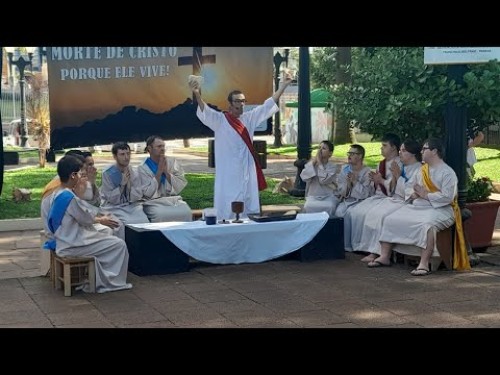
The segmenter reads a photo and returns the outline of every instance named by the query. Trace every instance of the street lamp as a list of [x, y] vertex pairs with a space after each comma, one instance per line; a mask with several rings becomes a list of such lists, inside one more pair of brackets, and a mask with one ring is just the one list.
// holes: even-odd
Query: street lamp
[[32, 66], [32, 62], [34, 47], [26, 47], [28, 54], [28, 61], [21, 55], [17, 60], [13, 61], [13, 54], [16, 48], [14, 47], [5, 47], [8, 54], [10, 69], [14, 65], [18, 68], [20, 76], [19, 78], [21, 101], [21, 147], [26, 147], [28, 136], [28, 128], [26, 120], [26, 109], [25, 86], [24, 68], [28, 65]]
[[[283, 61], [285, 62], [285, 66], [288, 67], [288, 60], [290, 49], [284, 49], [284, 57], [278, 52], [275, 53], [273, 60], [275, 68], [275, 92], [279, 87], [280, 77], [279, 72], [280, 74], [280, 67]], [[281, 138], [280, 110], [275, 113], [274, 130], [273, 132], [275, 137], [274, 146], [277, 147], [282, 147]], [[278, 102], [278, 107], [280, 107], [279, 104]]]

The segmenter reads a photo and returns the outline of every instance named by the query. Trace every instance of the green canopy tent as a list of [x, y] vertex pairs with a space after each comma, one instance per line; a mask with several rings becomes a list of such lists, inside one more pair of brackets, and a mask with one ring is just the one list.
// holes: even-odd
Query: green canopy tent
[[[311, 131], [312, 137], [311, 141], [314, 143], [331, 138], [333, 123], [331, 112], [325, 112], [325, 109], [331, 101], [331, 94], [327, 91], [323, 89], [316, 89], [311, 91], [310, 95], [311, 99]], [[285, 113], [285, 126], [282, 132], [285, 144], [296, 144], [297, 140], [298, 122], [297, 114], [298, 106], [298, 102], [289, 102], [284, 105], [292, 110]]]

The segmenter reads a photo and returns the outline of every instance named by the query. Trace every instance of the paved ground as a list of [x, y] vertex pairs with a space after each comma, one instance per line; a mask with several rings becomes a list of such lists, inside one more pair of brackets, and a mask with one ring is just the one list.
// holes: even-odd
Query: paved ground
[[[77, 291], [73, 297], [64, 297], [62, 291], [54, 291], [47, 277], [39, 276], [39, 230], [7, 232], [0, 232], [0, 327], [194, 327], [198, 328], [213, 327], [324, 327], [335, 328], [380, 327], [414, 328], [421, 327], [500, 327], [500, 214], [497, 218], [493, 247], [480, 256], [481, 262], [469, 272], [438, 271], [426, 277], [413, 277], [402, 263], [389, 268], [369, 269], [360, 261], [361, 255], [348, 253], [345, 260], [320, 261], [305, 263], [292, 260], [280, 260], [256, 264], [232, 265], [219, 266], [195, 263], [189, 272], [171, 275], [139, 277], [129, 272], [129, 280], [134, 286], [132, 290], [103, 294], [85, 294]], [[206, 171], [206, 157], [176, 153], [188, 172]], [[295, 176], [293, 160], [271, 161], [266, 174], [280, 177], [284, 175]], [[143, 155], [139, 155], [133, 162], [137, 164]]]

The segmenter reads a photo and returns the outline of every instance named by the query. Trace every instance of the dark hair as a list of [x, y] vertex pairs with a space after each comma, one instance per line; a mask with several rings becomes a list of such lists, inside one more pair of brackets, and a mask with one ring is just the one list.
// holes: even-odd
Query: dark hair
[[354, 144], [350, 145], [350, 148], [353, 148], [357, 150], [361, 156], [361, 157], [363, 160], [365, 155], [365, 151], [364, 147], [358, 144]]
[[232, 103], [233, 99], [233, 95], [237, 95], [242, 94], [244, 93], [239, 90], [235, 90], [231, 91], [228, 95], [227, 99], [229, 103]]
[[161, 136], [157, 135], [150, 135], [146, 140], [146, 147], [148, 147], [153, 144], [156, 139], [164, 140]]
[[112, 154], [116, 156], [119, 149], [120, 150], [126, 150], [130, 151], [130, 146], [125, 142], [120, 141], [113, 144], [112, 149]]
[[92, 157], [92, 153], [89, 151], [82, 151], [82, 155], [84, 158], [91, 157]]
[[80, 171], [84, 164], [77, 156], [83, 157], [80, 155], [73, 155], [69, 154], [71, 155], [66, 155], [62, 157], [59, 161], [57, 165], [57, 172], [61, 182], [66, 183], [69, 179], [72, 174]]
[[331, 141], [327, 140], [324, 140], [319, 143], [321, 144], [326, 144], [329, 150], [333, 153], [334, 149], [334, 145]]
[[422, 148], [421, 144], [416, 141], [412, 139], [407, 139], [402, 143], [405, 147], [406, 151], [414, 155], [416, 159], [420, 162], [422, 161], [422, 156], [421, 152]]
[[438, 156], [442, 159], [444, 159], [445, 153], [445, 148], [444, 144], [441, 139], [437, 138], [428, 138], [423, 144], [427, 143], [430, 150], [436, 149], [437, 151]]
[[393, 133], [385, 133], [382, 138], [381, 141], [384, 142], [389, 142], [389, 144], [396, 147], [399, 152], [399, 150], [401, 145], [401, 141], [399, 136]]
[[68, 150], [65, 154], [66, 155], [78, 155], [83, 156], [83, 152], [81, 150], [75, 149], [70, 149], [72, 150]]

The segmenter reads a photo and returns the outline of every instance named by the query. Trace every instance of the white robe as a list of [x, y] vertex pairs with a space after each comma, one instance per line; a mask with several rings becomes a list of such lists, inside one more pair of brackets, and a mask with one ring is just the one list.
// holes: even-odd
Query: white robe
[[[242, 217], [246, 217], [248, 213], [260, 213], [259, 193], [254, 159], [247, 146], [239, 134], [230, 125], [222, 112], [215, 111], [206, 104], [203, 111], [198, 106], [197, 115], [202, 123], [214, 131], [215, 159], [216, 168], [214, 194], [214, 206], [217, 211], [218, 219], [231, 219], [235, 217], [231, 209], [231, 201], [244, 201], [244, 211]], [[269, 98], [263, 104], [243, 113], [239, 118], [247, 129], [251, 139], [253, 139], [254, 130], [261, 123], [273, 115], [279, 108], [273, 99]]]
[[[192, 221], [192, 212], [189, 206], [182, 198], [179, 194], [185, 187], [187, 183], [182, 166], [178, 163], [176, 159], [171, 157], [166, 158], [168, 168], [171, 172], [171, 184], [167, 180], [159, 186], [152, 199], [143, 201], [143, 209], [150, 222], [183, 221]], [[155, 175], [145, 161], [137, 168], [143, 180], [152, 179], [156, 180]]]
[[[56, 254], [62, 257], [67, 256], [92, 256], [95, 258], [96, 278], [96, 289], [97, 293], [126, 289], [130, 289], [132, 285], [126, 282], [127, 276], [129, 254], [125, 242], [117, 237], [98, 232], [93, 225], [95, 216], [95, 212], [89, 208], [90, 206], [86, 204], [75, 195], [69, 204], [62, 220], [61, 224], [54, 234], [56, 241]], [[53, 201], [57, 195], [66, 190], [72, 193], [70, 189], [60, 189], [48, 197]], [[88, 292], [88, 285], [86, 285], [83, 290]]]
[[[96, 223], [93, 224], [94, 228], [98, 231], [102, 233], [110, 235], [114, 235], [121, 239], [125, 240], [125, 229], [123, 224], [115, 215], [111, 215], [114, 219], [120, 223], [119, 227], [115, 228], [111, 228], [102, 224]], [[53, 236], [49, 229], [47, 225], [47, 218], [50, 211], [51, 206], [52, 202], [52, 197], [50, 195], [42, 199], [41, 206], [41, 218], [44, 228], [45, 234], [47, 238], [52, 239]], [[98, 215], [102, 214], [101, 209], [96, 207], [92, 205], [86, 200], [81, 200], [89, 206], [88, 209], [93, 211], [94, 215]], [[61, 190], [58, 189], [54, 191]]]
[[[385, 165], [386, 175], [383, 184], [386, 190], [387, 194], [386, 196], [378, 184], [375, 190], [375, 194], [369, 197], [348, 210], [344, 216], [344, 227], [347, 226], [350, 228], [350, 236], [344, 237], [344, 246], [346, 251], [358, 251], [360, 246], [361, 235], [367, 213], [369, 211], [373, 208], [380, 205], [385, 198], [392, 196], [393, 192], [390, 188], [390, 184], [393, 176], [391, 169], [392, 164], [397, 163], [401, 169], [402, 165], [399, 156], [385, 161]], [[377, 170], [379, 173], [379, 168], [377, 165]]]
[[[335, 216], [340, 217], [344, 217], [347, 211], [352, 207], [373, 194], [373, 185], [369, 178], [370, 167], [365, 166], [359, 171], [357, 180], [348, 192], [347, 171], [348, 163], [342, 167], [341, 172], [338, 176], [337, 182], [339, 194], [342, 196], [340, 203], [339, 203], [335, 212]], [[344, 223], [344, 229], [347, 227]]]
[[[392, 197], [385, 197], [387, 198], [373, 200], [369, 198], [355, 207], [356, 211], [359, 207], [366, 206], [361, 221], [352, 220], [351, 233], [351, 238], [355, 239], [352, 243], [352, 250], [357, 251], [364, 251], [376, 254], [380, 254], [381, 251], [379, 239], [382, 226], [385, 217], [397, 210], [405, 205], [405, 189], [414, 186], [410, 184], [411, 179], [423, 165], [419, 162], [413, 164], [405, 167], [405, 174], [408, 180], [400, 176], [398, 180], [394, 191]], [[353, 219], [354, 215], [354, 210], [350, 212]]]
[[[427, 231], [432, 230], [434, 237], [438, 231], [449, 227], [455, 222], [453, 211], [451, 204], [457, 194], [457, 177], [453, 169], [444, 163], [429, 168], [430, 178], [439, 191], [428, 195], [429, 200], [419, 198], [414, 200], [411, 204], [407, 204], [386, 217], [383, 222], [381, 231], [379, 241], [398, 244], [413, 245], [425, 250], [427, 242]], [[409, 199], [413, 191], [413, 184], [417, 183], [423, 186], [421, 169], [420, 168], [409, 182], [410, 187], [405, 193], [405, 200]]]
[[111, 174], [116, 173], [116, 165], [112, 165], [105, 169], [102, 174], [102, 185], [100, 189], [101, 199], [101, 207], [102, 211], [111, 213], [120, 219], [125, 224], [146, 223], [150, 222], [143, 210], [142, 203], [145, 199], [149, 199], [153, 197], [157, 190], [157, 183], [155, 179], [145, 179], [141, 177], [136, 168], [129, 166], [130, 174], [129, 181], [126, 186], [122, 186], [121, 182], [113, 179]]
[[335, 195], [338, 194], [336, 181], [340, 167], [329, 161], [326, 165], [318, 164], [315, 168], [311, 160], [305, 166], [300, 175], [301, 179], [306, 183], [305, 197], [306, 201], [302, 212], [309, 213], [326, 211], [331, 218], [334, 214], [340, 199]]

